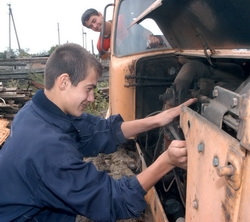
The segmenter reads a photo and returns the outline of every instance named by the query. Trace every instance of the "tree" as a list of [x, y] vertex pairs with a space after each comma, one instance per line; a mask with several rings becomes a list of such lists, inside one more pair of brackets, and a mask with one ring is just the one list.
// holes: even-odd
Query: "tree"
[[48, 52], [49, 55], [59, 46], [57, 45], [53, 46], [52, 46]]

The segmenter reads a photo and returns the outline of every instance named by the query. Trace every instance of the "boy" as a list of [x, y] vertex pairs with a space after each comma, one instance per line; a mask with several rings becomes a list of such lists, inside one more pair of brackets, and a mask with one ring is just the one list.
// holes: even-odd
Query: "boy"
[[[56, 48], [47, 61], [45, 71], [45, 89], [37, 92], [33, 97], [16, 115], [11, 127], [11, 134], [0, 151], [0, 215], [1, 221], [75, 221], [76, 215], [82, 215], [96, 221], [115, 221], [119, 219], [138, 217], [145, 207], [144, 195], [160, 178], [176, 166], [186, 168], [187, 150], [185, 146], [185, 141], [173, 141], [166, 151], [150, 166], [146, 170], [131, 178], [124, 177], [116, 181], [106, 173], [98, 171], [92, 163], [83, 161], [84, 156], [95, 156], [99, 153], [111, 153], [117, 150], [117, 146], [123, 143], [129, 138], [141, 132], [165, 125], [173, 120], [180, 112], [180, 106], [147, 118], [124, 122], [120, 115], [114, 115], [106, 119], [83, 113], [87, 104], [94, 101], [94, 90], [102, 71], [102, 67], [95, 57], [89, 53], [82, 47], [76, 44], [68, 43]], [[191, 105], [195, 100], [191, 99], [183, 105]]]

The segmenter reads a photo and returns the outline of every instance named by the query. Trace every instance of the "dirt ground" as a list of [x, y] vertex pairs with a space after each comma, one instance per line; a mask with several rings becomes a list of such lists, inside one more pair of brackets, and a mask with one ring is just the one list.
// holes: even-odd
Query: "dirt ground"
[[[140, 163], [139, 159], [136, 155], [136, 152], [132, 151], [130, 151], [121, 147], [118, 151], [112, 154], [107, 155], [103, 154], [99, 154], [97, 157], [93, 158], [86, 158], [85, 161], [91, 161], [94, 163], [98, 170], [106, 171], [111, 176], [115, 179], [118, 179], [123, 176], [133, 176], [139, 169], [140, 171]], [[132, 219], [121, 220], [117, 220], [117, 222], [152, 222], [152, 218], [149, 210], [145, 211], [140, 218]], [[92, 222], [92, 221], [82, 216], [78, 216], [76, 220], [76, 222]]]

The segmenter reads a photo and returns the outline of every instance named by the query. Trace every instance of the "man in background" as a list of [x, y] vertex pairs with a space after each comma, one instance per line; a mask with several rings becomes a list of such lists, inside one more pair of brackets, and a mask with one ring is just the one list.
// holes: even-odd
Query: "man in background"
[[83, 13], [81, 19], [83, 27], [84, 26], [96, 32], [100, 32], [100, 35], [98, 39], [97, 46], [98, 51], [101, 58], [106, 58], [107, 54], [108, 49], [109, 51], [110, 45], [110, 39], [111, 33], [112, 21], [105, 21], [105, 27], [103, 37], [103, 44], [102, 41], [101, 34], [103, 23], [103, 17], [100, 11], [99, 13], [96, 9], [91, 8], [89, 9], [88, 9]]

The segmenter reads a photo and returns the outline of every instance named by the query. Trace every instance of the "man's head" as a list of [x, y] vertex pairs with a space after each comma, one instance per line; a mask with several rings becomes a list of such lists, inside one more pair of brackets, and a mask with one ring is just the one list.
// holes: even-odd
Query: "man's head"
[[95, 9], [91, 8], [89, 9], [88, 9], [83, 13], [81, 19], [83, 27], [84, 26], [97, 32], [101, 32], [102, 25], [103, 19], [103, 18], [102, 14]]
[[90, 68], [94, 69], [99, 78], [102, 74], [102, 67], [99, 61], [91, 54], [87, 51], [81, 46], [77, 44], [71, 43], [66, 43], [68, 44], [61, 45], [56, 48], [47, 61], [45, 71], [45, 80], [44, 84], [46, 89], [50, 89], [52, 88], [57, 77], [64, 73], [68, 73], [71, 83], [76, 86], [78, 83], [86, 78], [90, 69]]
[[47, 97], [61, 109], [64, 113], [69, 114], [76, 116], [80, 116], [86, 107], [88, 103], [94, 101], [94, 90], [97, 84], [97, 82], [102, 73], [102, 66], [100, 62], [91, 54], [79, 45], [72, 43], [67, 43], [56, 48], [47, 61], [45, 69], [45, 93]]

